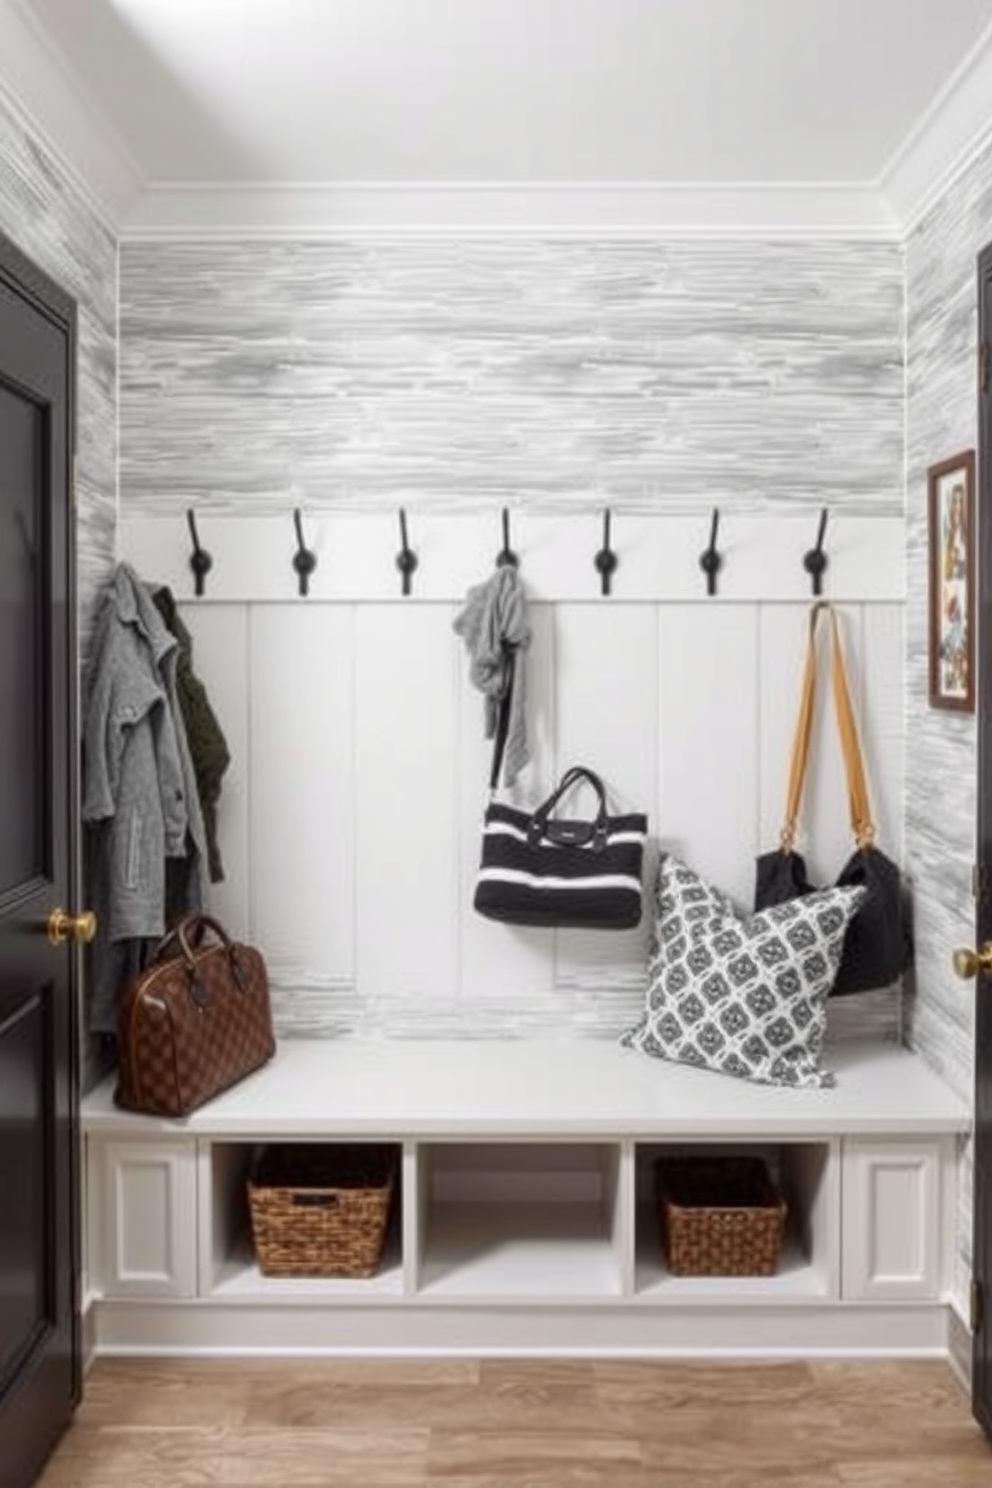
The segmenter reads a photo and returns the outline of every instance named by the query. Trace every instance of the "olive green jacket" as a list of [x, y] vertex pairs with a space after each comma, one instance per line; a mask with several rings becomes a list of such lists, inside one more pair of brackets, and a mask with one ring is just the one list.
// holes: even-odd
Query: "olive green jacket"
[[168, 587], [160, 587], [154, 593], [154, 602], [166, 626], [178, 643], [176, 670], [176, 686], [179, 705], [186, 731], [204, 823], [210, 878], [213, 883], [223, 881], [224, 873], [217, 838], [217, 810], [223, 777], [231, 761], [226, 740], [202, 682], [194, 672], [192, 657], [192, 636], [180, 617], [174, 597]]

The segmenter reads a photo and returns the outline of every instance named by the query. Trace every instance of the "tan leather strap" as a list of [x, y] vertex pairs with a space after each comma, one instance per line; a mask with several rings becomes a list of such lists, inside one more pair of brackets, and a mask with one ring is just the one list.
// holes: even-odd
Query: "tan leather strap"
[[847, 779], [850, 817], [853, 834], [859, 849], [871, 843], [875, 835], [857, 726], [854, 715], [837, 614], [828, 601], [819, 601], [810, 611], [807, 649], [799, 711], [790, 764], [785, 820], [780, 840], [783, 851], [791, 852], [795, 841], [800, 806], [808, 768], [812, 731], [817, 675], [816, 641], [820, 615], [828, 611], [831, 624], [831, 668], [835, 711]]
[[816, 685], [816, 631], [821, 606], [815, 604], [810, 613], [806, 655], [799, 711], [791, 756], [784, 823], [780, 838], [782, 850], [787, 853], [792, 851], [796, 835], [800, 803], [808, 766]]
[[835, 708], [847, 778], [852, 832], [858, 847], [862, 848], [872, 843], [875, 835], [859, 733], [850, 694], [849, 681], [841, 642], [839, 621], [836, 611], [830, 607], [831, 627], [832, 674]]

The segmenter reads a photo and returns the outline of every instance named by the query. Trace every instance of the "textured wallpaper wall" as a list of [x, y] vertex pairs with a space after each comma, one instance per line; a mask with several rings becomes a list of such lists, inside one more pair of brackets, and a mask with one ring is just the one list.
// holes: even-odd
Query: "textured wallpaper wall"
[[[916, 987], [906, 1006], [908, 1037], [970, 1105], [973, 1087], [974, 988], [954, 978], [949, 960], [954, 946], [973, 943], [974, 926], [970, 879], [975, 847], [976, 775], [976, 717], [932, 710], [927, 707], [927, 466], [977, 445], [975, 352], [977, 337], [976, 257], [992, 236], [992, 147], [988, 148], [947, 192], [908, 240], [906, 255], [908, 340], [907, 491], [907, 864], [913, 880], [917, 947]], [[971, 1191], [970, 1157], [966, 1154], [962, 1172], [957, 1290], [964, 1297], [970, 1273]]]
[[[121, 514], [182, 515], [185, 506], [260, 514], [302, 505], [463, 510], [500, 501], [546, 511], [610, 504], [626, 510], [809, 509], [812, 542], [818, 508], [902, 517], [904, 498], [904, 282], [902, 253], [893, 245], [481, 240], [129, 244], [121, 249]], [[898, 1024], [896, 1000], [881, 993], [850, 1012], [864, 1026]], [[501, 1008], [504, 1032], [517, 1025]]]
[[79, 584], [84, 648], [95, 593], [108, 571], [114, 552], [117, 482], [117, 244], [112, 234], [40, 142], [6, 109], [0, 98], [0, 230], [78, 301], [78, 361], [77, 395], [78, 439], [77, 483]]
[[543, 509], [609, 503], [628, 509], [683, 508], [712, 503], [743, 511], [796, 502], [892, 515], [903, 510], [903, 280], [901, 252], [893, 245], [503, 241], [445, 241], [124, 245], [121, 256], [121, 509], [178, 513], [188, 501], [263, 511], [293, 504], [462, 507], [473, 502], [513, 502]]

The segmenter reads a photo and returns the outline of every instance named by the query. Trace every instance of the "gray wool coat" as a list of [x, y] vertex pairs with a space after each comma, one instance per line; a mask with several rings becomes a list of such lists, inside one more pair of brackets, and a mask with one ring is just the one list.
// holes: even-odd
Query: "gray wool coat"
[[203, 819], [176, 690], [176, 645], [144, 584], [129, 565], [120, 564], [107, 588], [98, 618], [84, 706], [82, 815], [87, 831], [87, 864], [90, 896], [99, 921], [93, 952], [90, 1027], [97, 1032], [115, 1031], [117, 997], [128, 974], [144, 963], [149, 945], [159, 939], [175, 915], [205, 907], [208, 876]]

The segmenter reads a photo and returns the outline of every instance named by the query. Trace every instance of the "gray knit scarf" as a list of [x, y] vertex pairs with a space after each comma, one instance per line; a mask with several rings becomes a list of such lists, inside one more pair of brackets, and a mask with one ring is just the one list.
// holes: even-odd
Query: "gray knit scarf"
[[496, 732], [501, 702], [511, 687], [507, 740], [502, 773], [504, 785], [511, 786], [530, 757], [526, 731], [524, 650], [530, 645], [531, 633], [527, 620], [524, 588], [516, 568], [508, 564], [497, 568], [489, 579], [469, 589], [464, 607], [454, 622], [454, 631], [464, 639], [470, 660], [470, 680], [484, 695], [484, 730], [486, 738], [493, 738]]

